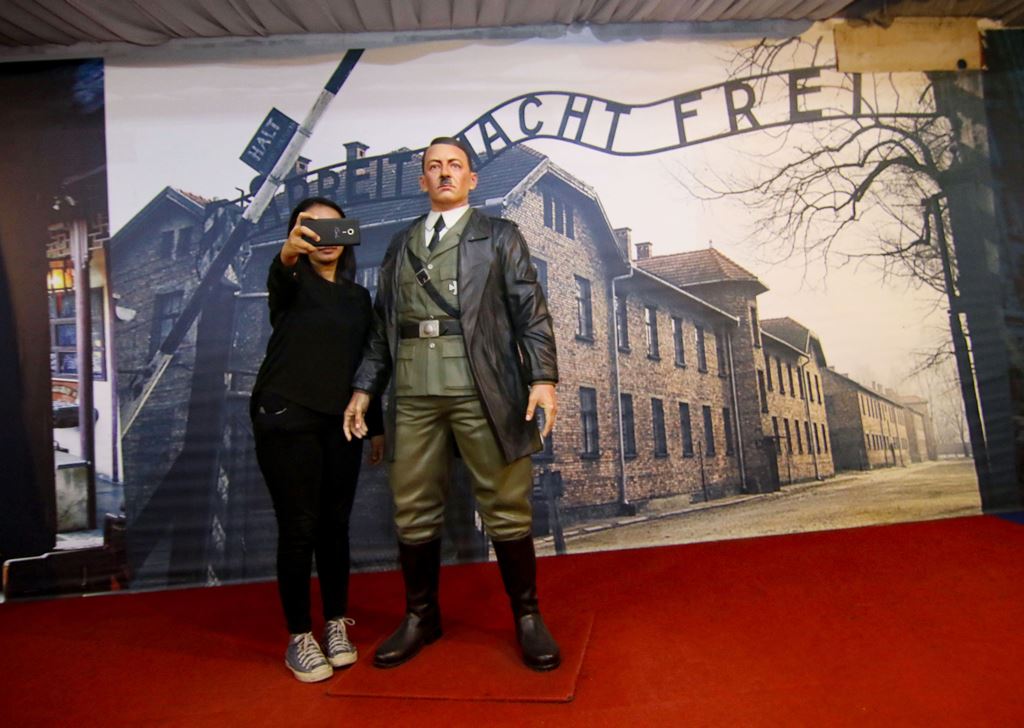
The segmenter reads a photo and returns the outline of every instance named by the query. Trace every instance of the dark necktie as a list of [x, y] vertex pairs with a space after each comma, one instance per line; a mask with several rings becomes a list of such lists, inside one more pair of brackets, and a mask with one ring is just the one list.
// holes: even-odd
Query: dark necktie
[[439, 216], [436, 221], [433, 228], [433, 234], [427, 246], [429, 250], [432, 250], [440, 241], [445, 225], [443, 216]]

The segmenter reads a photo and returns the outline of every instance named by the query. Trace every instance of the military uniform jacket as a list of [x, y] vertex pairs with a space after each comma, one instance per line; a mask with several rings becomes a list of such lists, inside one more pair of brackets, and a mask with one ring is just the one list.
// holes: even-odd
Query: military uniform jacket
[[[514, 223], [471, 209], [457, 246], [457, 299], [470, 373], [487, 418], [508, 463], [542, 449], [536, 423], [524, 421], [530, 382], [558, 382], [557, 356], [551, 317], [524, 239]], [[395, 421], [395, 381], [392, 375], [398, 354], [398, 300], [401, 268], [408, 265], [406, 249], [417, 232], [422, 232], [423, 216], [393, 237], [381, 266], [371, 331], [362, 362], [353, 380], [353, 388], [379, 395], [388, 387], [389, 395], [385, 422], [388, 432], [388, 457], [393, 460]]]
[[[477, 394], [469, 363], [463, 335], [457, 334], [433, 338], [400, 338], [393, 372], [395, 396], [464, 396]], [[422, 223], [413, 226], [407, 244], [408, 250], [423, 261], [424, 269], [438, 294], [454, 309], [459, 310], [458, 289], [459, 240], [471, 215], [468, 210], [430, 250], [424, 240], [424, 227]], [[398, 295], [396, 301], [396, 313], [399, 326], [431, 319], [446, 319], [450, 317], [431, 297], [417, 279], [407, 257], [398, 264]]]

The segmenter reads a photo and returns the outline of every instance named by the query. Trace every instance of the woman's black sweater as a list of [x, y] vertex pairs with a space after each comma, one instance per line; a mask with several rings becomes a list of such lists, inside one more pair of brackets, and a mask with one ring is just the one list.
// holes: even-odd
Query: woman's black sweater
[[[369, 293], [364, 287], [340, 277], [334, 283], [318, 275], [306, 256], [301, 256], [296, 264], [289, 268], [275, 255], [270, 266], [267, 285], [272, 333], [253, 390], [254, 399], [262, 392], [273, 393], [312, 410], [331, 415], [341, 415], [352, 396], [351, 381], [360, 361], [371, 323], [372, 307]], [[383, 419], [379, 399], [375, 397], [367, 413], [366, 420], [370, 436], [383, 434]]]

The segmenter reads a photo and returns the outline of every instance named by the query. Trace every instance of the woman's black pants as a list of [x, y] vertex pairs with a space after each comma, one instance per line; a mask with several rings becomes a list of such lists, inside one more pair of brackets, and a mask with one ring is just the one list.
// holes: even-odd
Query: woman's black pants
[[251, 407], [257, 460], [271, 496], [278, 526], [278, 539], [276, 563], [280, 596], [289, 632], [295, 634], [311, 631], [310, 590], [312, 560], [315, 556], [325, 620], [344, 616], [347, 610], [350, 561], [349, 542], [349, 523], [362, 457], [362, 440], [355, 438], [350, 442], [344, 438], [341, 415], [328, 415], [303, 407], [272, 393], [262, 393], [255, 397]]

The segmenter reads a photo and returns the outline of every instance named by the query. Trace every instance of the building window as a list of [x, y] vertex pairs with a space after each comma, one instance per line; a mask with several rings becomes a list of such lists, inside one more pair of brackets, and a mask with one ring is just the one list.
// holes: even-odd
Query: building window
[[785, 388], [783, 380], [782, 371], [782, 363], [780, 358], [776, 358], [777, 372], [777, 377], [779, 393], [782, 395], [785, 395]]
[[575, 238], [574, 231], [573, 208], [560, 198], [548, 192], [543, 192], [544, 210], [544, 222], [545, 226], [571, 239]]
[[158, 253], [161, 258], [173, 258], [175, 250], [175, 230], [162, 230], [158, 249]]
[[680, 422], [683, 451], [683, 457], [693, 457], [694, 453], [690, 412], [688, 403], [679, 403]]
[[715, 440], [713, 428], [713, 421], [711, 407], [704, 405], [702, 409], [704, 429], [705, 447], [705, 454], [708, 456], [713, 456], [716, 454], [715, 445]]
[[166, 293], [157, 294], [154, 304], [154, 311], [149, 352], [150, 358], [155, 354], [160, 345], [169, 333], [183, 306], [183, 291], [174, 291]]
[[773, 416], [772, 418], [772, 424], [774, 436], [775, 446], [777, 454], [781, 454], [782, 450], [781, 439], [779, 429], [778, 421], [777, 417]]
[[753, 345], [757, 348], [761, 348], [761, 338], [756, 307], [752, 306], [750, 308], [750, 317], [752, 337]]
[[725, 341], [725, 333], [721, 330], [715, 331], [716, 351], [716, 357], [718, 364], [718, 375], [724, 378], [727, 374], [727, 363]]
[[822, 452], [822, 448], [821, 441], [819, 437], [819, 433], [818, 424], [814, 422], [813, 427], [816, 452], [820, 454]]
[[797, 370], [796, 376], [799, 383], [799, 398], [802, 400], [806, 398], [803, 377], [801, 373], [799, 367]]
[[766, 366], [766, 373], [767, 389], [769, 392], [773, 391], [773, 381], [771, 365], [771, 357], [767, 355], [765, 356]]
[[829, 447], [827, 435], [827, 430], [822, 422], [821, 429], [821, 433], [822, 443], [824, 448], [824, 452], [827, 453], [829, 452]]
[[707, 366], [705, 346], [705, 339], [704, 328], [699, 325], [695, 327], [696, 335], [696, 348], [698, 363], [698, 371], [703, 372], [707, 372]]
[[672, 317], [674, 346], [675, 350], [675, 365], [681, 367], [686, 367], [685, 356], [685, 349], [684, 345], [682, 319], [676, 317]]
[[579, 391], [580, 403], [582, 442], [581, 457], [596, 458], [599, 453], [597, 402], [597, 393], [595, 389], [587, 387], [580, 387]]
[[548, 270], [547, 263], [545, 260], [534, 257], [532, 260], [536, 269], [538, 281], [546, 298], [548, 294]]
[[576, 337], [590, 341], [593, 341], [593, 324], [591, 298], [591, 286], [590, 281], [579, 276], [575, 276], [576, 288], [577, 320], [577, 324]]
[[803, 454], [803, 447], [801, 431], [799, 420], [793, 419], [793, 424], [795, 432], [797, 444], [797, 454]]
[[814, 393], [812, 387], [812, 383], [811, 376], [810, 372], [806, 372], [807, 392], [809, 401], [813, 403], [815, 401], [814, 397]]
[[758, 368], [757, 373], [758, 385], [759, 389], [761, 412], [764, 413], [768, 413], [769, 411], [765, 381], [764, 371]]
[[805, 421], [805, 433], [807, 445], [807, 449], [809, 454], [814, 454], [814, 450], [812, 446], [811, 424], [809, 421]]
[[733, 435], [733, 431], [729, 408], [723, 408], [722, 412], [723, 414], [724, 435], [726, 447], [726, 455], [732, 455], [734, 452]]
[[[50, 370], [53, 377], [68, 379], [78, 379], [77, 328], [75, 291], [71, 286], [69, 274], [68, 279], [68, 288], [63, 290], [52, 290], [49, 296]], [[91, 288], [90, 293], [91, 337], [92, 347], [92, 376], [94, 380], [106, 380], [104, 309], [103, 288]]]
[[623, 453], [625, 457], [630, 458], [636, 457], [636, 448], [634, 418], [633, 400], [632, 395], [623, 393], [620, 397], [620, 403], [622, 412], [623, 430]]
[[648, 358], [656, 360], [660, 359], [659, 348], [657, 325], [656, 307], [652, 306], [644, 306], [645, 326], [647, 342], [647, 352]]
[[616, 296], [615, 302], [616, 322], [616, 330], [618, 338], [618, 347], [620, 351], [626, 352], [630, 351], [627, 301], [625, 296]]
[[668, 454], [663, 402], [662, 399], [652, 398], [651, 402], [652, 408], [652, 423], [654, 439], [654, 455], [657, 457], [666, 457]]
[[821, 394], [818, 375], [815, 375], [814, 380], [815, 378], [815, 389], [817, 396], [818, 401], [823, 402]]
[[796, 392], [794, 386], [793, 371], [791, 363], [787, 363], [787, 369], [789, 384], [790, 396], [796, 398]]
[[789, 420], [783, 417], [783, 422], [785, 434], [786, 444], [786, 451], [788, 454], [792, 454], [793, 450]]
[[379, 273], [379, 266], [369, 266], [364, 268], [360, 268], [357, 273], [356, 282], [368, 290], [370, 294], [371, 300], [375, 299], [378, 285]]

